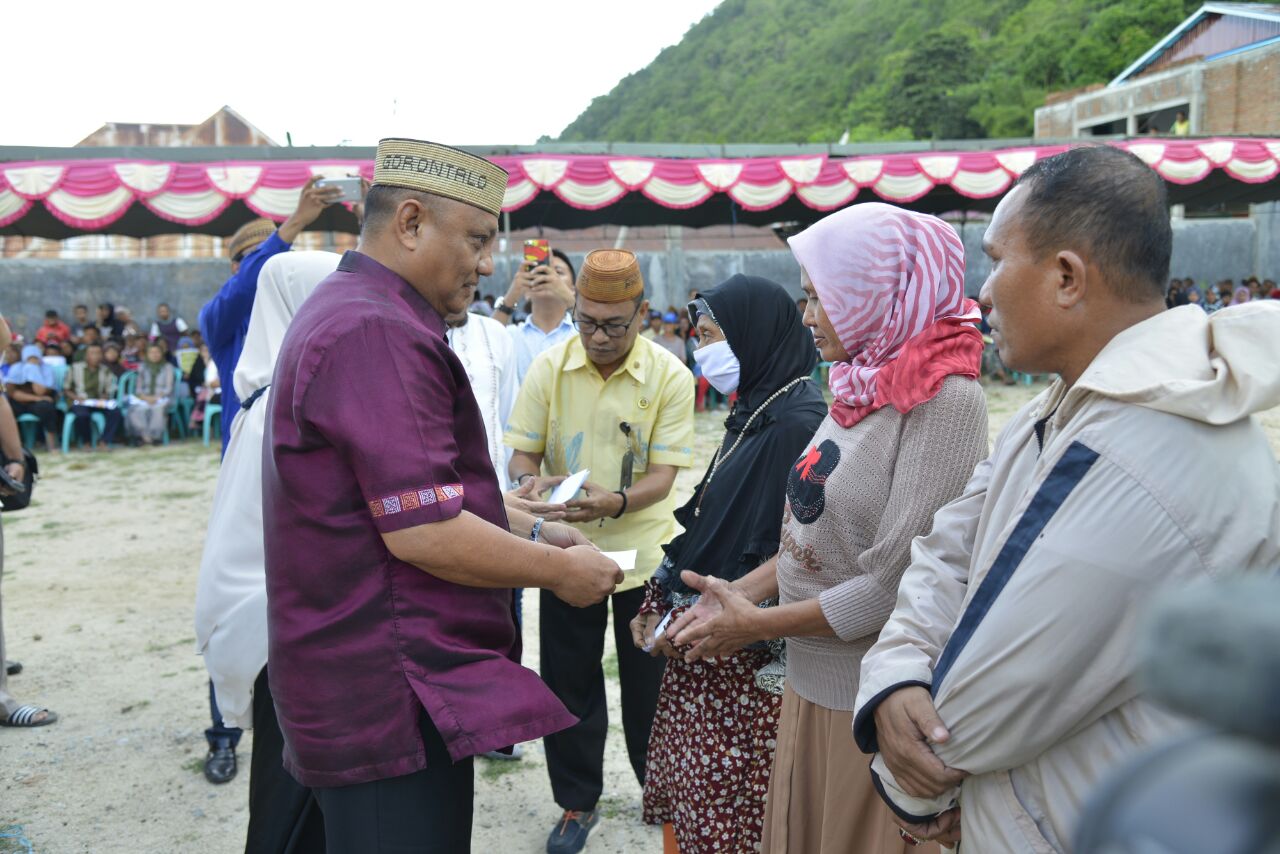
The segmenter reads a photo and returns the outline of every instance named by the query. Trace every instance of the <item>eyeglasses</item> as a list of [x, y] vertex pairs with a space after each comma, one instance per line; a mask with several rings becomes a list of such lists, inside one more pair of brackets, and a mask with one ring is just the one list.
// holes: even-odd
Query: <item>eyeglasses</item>
[[580, 333], [589, 337], [595, 334], [596, 330], [603, 330], [606, 336], [610, 338], [620, 338], [624, 337], [638, 314], [641, 306], [637, 306], [631, 317], [624, 323], [598, 323], [575, 315], [574, 319], [575, 325]]

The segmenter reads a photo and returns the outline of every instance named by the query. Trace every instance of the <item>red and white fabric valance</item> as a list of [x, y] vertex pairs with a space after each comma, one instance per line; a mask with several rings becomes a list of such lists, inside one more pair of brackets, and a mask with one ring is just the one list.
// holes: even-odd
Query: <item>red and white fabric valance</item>
[[[813, 210], [824, 211], [844, 207], [866, 191], [887, 202], [908, 204], [945, 185], [966, 198], [983, 199], [1000, 195], [1035, 160], [1062, 152], [1067, 146], [1043, 146], [979, 151], [904, 153], [854, 157], [802, 156], [731, 159], [691, 159], [542, 154], [492, 157], [511, 174], [503, 210], [516, 211], [547, 190], [575, 209], [598, 210], [618, 202], [629, 193], [638, 192], [659, 205], [674, 209], [694, 208], [723, 194], [748, 211], [766, 211], [794, 197]], [[88, 231], [106, 230], [134, 204], [141, 204], [161, 218], [192, 228], [214, 219], [238, 199], [257, 214], [282, 222], [294, 209], [302, 186], [314, 175], [338, 176], [356, 173], [372, 179], [373, 165], [369, 160], [176, 162], [81, 159], [0, 163], [0, 228], [22, 218], [36, 202], [68, 226]], [[1172, 183], [1189, 184], [1204, 180], [1215, 168], [1244, 183], [1264, 183], [1280, 175], [1280, 140], [1247, 138], [1176, 139], [1164, 138], [1110, 142], [1136, 154]]]

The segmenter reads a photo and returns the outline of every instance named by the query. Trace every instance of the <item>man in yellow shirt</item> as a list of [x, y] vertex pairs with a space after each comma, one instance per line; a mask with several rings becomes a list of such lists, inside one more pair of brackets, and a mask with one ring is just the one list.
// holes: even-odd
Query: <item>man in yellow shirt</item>
[[[686, 366], [661, 347], [639, 336], [648, 316], [642, 276], [634, 254], [623, 250], [598, 250], [588, 255], [579, 279], [574, 318], [580, 334], [540, 354], [526, 374], [504, 440], [513, 451], [509, 477], [522, 485], [532, 477], [538, 493], [561, 477], [589, 468], [589, 478], [565, 517], [604, 551], [637, 551], [636, 565], [612, 597], [615, 643], [621, 689], [623, 725], [630, 762], [640, 784], [664, 662], [635, 648], [627, 628], [643, 600], [643, 586], [662, 560], [662, 547], [677, 534], [672, 489], [678, 469], [692, 465], [694, 382]], [[598, 818], [596, 807], [603, 788], [603, 757], [608, 724], [602, 661], [608, 613], [606, 603], [586, 608], [565, 607], [552, 596], [540, 597], [540, 654], [542, 678], [581, 723], [544, 739], [553, 795], [564, 813], [547, 842], [550, 854], [580, 851]]]

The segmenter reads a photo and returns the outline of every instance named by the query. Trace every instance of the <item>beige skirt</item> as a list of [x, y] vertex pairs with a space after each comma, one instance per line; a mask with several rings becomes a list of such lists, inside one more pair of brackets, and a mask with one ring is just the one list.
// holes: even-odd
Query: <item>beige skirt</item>
[[913, 846], [900, 836], [890, 811], [875, 790], [870, 776], [870, 757], [859, 751], [852, 737], [852, 712], [827, 709], [801, 698], [788, 685], [782, 703], [775, 760], [771, 777], [763, 828], [761, 854], [938, 854], [939, 848], [934, 842]]

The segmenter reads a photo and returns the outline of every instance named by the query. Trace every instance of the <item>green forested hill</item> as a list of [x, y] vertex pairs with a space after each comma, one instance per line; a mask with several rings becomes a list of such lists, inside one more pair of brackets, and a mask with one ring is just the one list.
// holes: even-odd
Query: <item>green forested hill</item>
[[560, 136], [564, 141], [759, 142], [835, 142], [848, 129], [851, 141], [1030, 136], [1034, 109], [1043, 104], [1045, 93], [1108, 81], [1200, 5], [1200, 0], [766, 0], [727, 0], [692, 28], [680, 43], [665, 50], [647, 67], [623, 79], [610, 93], [597, 98]]

